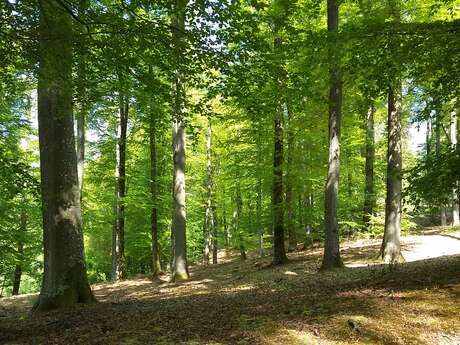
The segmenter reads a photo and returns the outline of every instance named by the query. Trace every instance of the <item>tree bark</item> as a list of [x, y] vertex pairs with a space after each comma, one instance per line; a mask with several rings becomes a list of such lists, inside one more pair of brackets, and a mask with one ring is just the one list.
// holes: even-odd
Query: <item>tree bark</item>
[[[336, 54], [333, 47], [330, 47], [330, 58], [332, 62], [330, 70], [330, 76], [331, 82], [329, 98], [329, 150], [328, 169], [325, 193], [325, 245], [322, 265], [321, 269], [329, 269], [343, 266], [340, 254], [339, 241], [338, 216], [337, 217], [340, 167], [340, 143], [341, 121], [342, 91], [342, 82], [339, 76], [336, 58]], [[339, 6], [336, 0], [328, 0], [328, 29], [329, 33], [334, 34], [338, 31], [339, 17]]]
[[[112, 234], [112, 240], [115, 240], [116, 245], [112, 244], [112, 250], [115, 249], [115, 252], [112, 251], [112, 258], [116, 256], [116, 263], [113, 269], [114, 276], [112, 276], [112, 280], [117, 280], [126, 278], [125, 256], [125, 209], [124, 200], [126, 192], [126, 152], [127, 130], [129, 107], [129, 102], [128, 97], [123, 91], [119, 91], [119, 115], [117, 127], [116, 163], [116, 172], [115, 174], [116, 184], [115, 220], [115, 236]], [[119, 81], [122, 85], [121, 77]]]
[[374, 121], [375, 106], [371, 103], [368, 107], [367, 111], [366, 120], [366, 136], [365, 159], [365, 186], [364, 197], [363, 218], [363, 222], [366, 228], [369, 229], [371, 216], [373, 215], [375, 205], [374, 184], [374, 172], [375, 150]]
[[273, 174], [272, 197], [273, 219], [273, 235], [274, 239], [273, 254], [273, 264], [278, 265], [287, 262], [284, 238], [285, 231], [284, 226], [283, 188], [283, 117], [285, 101], [284, 92], [284, 82], [285, 74], [283, 69], [281, 56], [282, 52], [282, 43], [280, 31], [283, 27], [286, 18], [288, 1], [284, 0], [277, 0], [277, 12], [274, 19], [274, 52], [278, 59], [275, 75], [276, 98], [275, 103], [274, 132]]
[[240, 225], [240, 219], [242, 211], [242, 200], [240, 186], [240, 178], [238, 173], [237, 178], [237, 183], [234, 200], [235, 204], [235, 209], [233, 213], [233, 219], [232, 219], [234, 234], [235, 232], [238, 242], [238, 247], [240, 251], [240, 256], [242, 260], [246, 260], [247, 257], [246, 252], [245, 242]]
[[387, 163], [387, 177], [386, 186], [387, 192], [386, 199], [384, 236], [381, 248], [380, 254], [383, 260], [387, 263], [396, 263], [401, 256], [400, 234], [401, 230], [401, 215], [402, 169], [401, 125], [401, 116], [402, 110], [401, 97], [401, 83], [397, 82], [397, 87], [390, 86], [388, 94], [388, 140]]
[[186, 154], [185, 149], [185, 79], [183, 61], [183, 56], [185, 48], [185, 15], [187, 0], [175, 0], [174, 16], [172, 23], [173, 49], [175, 68], [175, 74], [173, 84], [173, 128], [172, 132], [173, 150], [173, 168], [174, 172], [173, 181], [173, 212], [171, 232], [172, 247], [171, 281], [178, 281], [188, 279], [189, 277], [186, 252], [186, 218], [185, 169]]
[[[460, 214], [459, 205], [458, 188], [454, 188], [452, 191], [452, 226], [456, 226], [460, 225]], [[450, 140], [451, 146], [455, 151], [457, 148], [457, 117], [455, 111], [451, 111], [450, 116]], [[458, 186], [458, 180], [457, 183]]]
[[19, 295], [22, 273], [22, 266], [24, 258], [24, 242], [27, 229], [27, 214], [25, 208], [25, 203], [26, 201], [24, 195], [22, 199], [23, 204], [23, 208], [21, 209], [20, 222], [20, 231], [17, 243], [17, 251], [19, 263], [16, 264], [13, 280], [13, 284], [12, 295]]
[[32, 310], [39, 311], [66, 307], [76, 303], [85, 303], [95, 301], [87, 279], [81, 221], [80, 201], [72, 108], [72, 19], [56, 2], [42, 2], [40, 9], [40, 32], [38, 86], [38, 117], [43, 224], [44, 248], [44, 271], [40, 295]]
[[157, 159], [156, 136], [156, 119], [154, 111], [151, 110], [149, 126], [150, 161], [150, 189], [152, 202], [153, 204], [151, 210], [151, 245], [152, 255], [151, 268], [152, 276], [155, 277], [161, 274], [162, 270], [159, 249], [158, 211], [158, 189], [157, 182], [158, 178]]
[[[440, 105], [436, 104], [436, 112], [435, 133], [435, 154], [438, 159], [440, 154], [441, 148], [441, 133], [442, 127], [441, 116], [439, 106]], [[441, 226], [447, 226], [447, 219], [446, 208], [444, 204], [442, 204], [441, 203], [439, 212], [440, 218]], [[436, 99], [435, 102], [439, 102]]]
[[206, 140], [207, 153], [206, 154], [207, 158], [206, 175], [206, 183], [207, 195], [205, 215], [204, 230], [204, 249], [203, 262], [206, 266], [209, 264], [211, 252], [213, 252], [213, 244], [216, 239], [214, 239], [214, 230], [215, 226], [214, 222], [213, 185], [213, 173], [211, 159], [211, 139], [212, 133], [211, 124], [211, 120], [212, 119], [208, 118], [208, 122]]
[[212, 210], [213, 223], [212, 232], [212, 263], [217, 265], [218, 261], [218, 222], [217, 218], [216, 207], [214, 203]]
[[262, 257], [264, 256], [264, 230], [262, 218], [262, 201], [263, 199], [262, 178], [261, 174], [262, 170], [262, 134], [260, 126], [257, 127], [256, 163], [256, 221], [258, 241], [258, 246], [259, 256]]
[[224, 233], [225, 245], [226, 248], [228, 248], [230, 244], [230, 233], [228, 229], [228, 225], [227, 221], [225, 205], [223, 205], [223, 217], [222, 215]]
[[286, 223], [288, 230], [288, 236], [289, 242], [288, 250], [293, 251], [297, 249], [297, 241], [296, 230], [294, 224], [294, 211], [293, 188], [293, 177], [292, 173], [293, 167], [294, 139], [293, 126], [292, 121], [292, 110], [288, 102], [287, 107], [288, 120], [287, 127], [287, 144], [286, 185], [286, 210], [287, 216]]

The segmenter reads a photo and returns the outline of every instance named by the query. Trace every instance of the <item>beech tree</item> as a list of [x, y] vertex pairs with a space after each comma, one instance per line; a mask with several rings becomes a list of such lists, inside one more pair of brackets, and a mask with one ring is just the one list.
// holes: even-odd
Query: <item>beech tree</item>
[[171, 281], [189, 279], [187, 263], [186, 244], [186, 208], [185, 179], [186, 141], [185, 130], [186, 113], [185, 104], [185, 70], [183, 54], [185, 53], [185, 21], [187, 0], [176, 0], [174, 4], [172, 24], [174, 70], [173, 91], [173, 98], [172, 102], [173, 106], [172, 142], [173, 148], [173, 213], [171, 229], [171, 245], [172, 249], [171, 266]]
[[[338, 206], [338, 194], [340, 170], [340, 143], [342, 95], [342, 85], [337, 64], [337, 54], [335, 46], [330, 46], [330, 53], [331, 62], [330, 73], [329, 114], [329, 149], [328, 170], [325, 191], [325, 243], [322, 269], [327, 269], [344, 266], [340, 256], [339, 241], [339, 231], [337, 210]], [[329, 36], [335, 40], [332, 35], [337, 33], [339, 22], [339, 3], [335, 0], [328, 0], [327, 6], [328, 20], [328, 32], [332, 34]]]
[[[402, 129], [401, 125], [402, 109], [402, 82], [399, 68], [395, 67], [389, 81], [388, 92], [388, 106], [387, 129], [388, 133], [387, 146], [387, 165], [386, 188], [385, 213], [385, 223], [384, 234], [382, 244], [380, 251], [380, 255], [385, 262], [394, 263], [401, 257], [401, 246], [400, 242], [401, 228], [401, 214], [402, 170]], [[400, 22], [400, 11], [395, 0], [389, 1], [389, 8], [390, 18], [396, 23]], [[394, 38], [390, 38], [391, 49], [396, 49], [396, 43]]]
[[38, 82], [38, 115], [42, 198], [44, 239], [44, 271], [40, 295], [33, 309], [39, 311], [65, 307], [75, 303], [85, 303], [94, 301], [87, 277], [84, 253], [80, 206], [80, 197], [73, 125], [72, 102], [72, 18], [57, 2], [42, 2], [40, 10], [40, 36]]

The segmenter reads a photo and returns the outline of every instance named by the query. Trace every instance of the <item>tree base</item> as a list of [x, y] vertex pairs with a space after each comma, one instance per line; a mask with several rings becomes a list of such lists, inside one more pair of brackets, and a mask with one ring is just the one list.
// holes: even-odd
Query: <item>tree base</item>
[[287, 256], [283, 255], [285, 256], [279, 257], [274, 257], [272, 263], [273, 266], [283, 265], [288, 263], [289, 261], [287, 257]]
[[176, 272], [171, 275], [170, 282], [173, 283], [177, 282], [184, 281], [188, 280], [190, 277], [188, 273], [189, 272], [181, 272], [183, 273]]
[[340, 257], [337, 257], [333, 258], [323, 258], [323, 260], [322, 264], [320, 268], [320, 271], [326, 271], [331, 270], [344, 268], [345, 266], [342, 261]]
[[31, 310], [33, 313], [38, 312], [44, 312], [56, 309], [61, 309], [68, 308], [77, 304], [82, 304], [95, 303], [97, 302], [90, 289], [88, 292], [80, 293], [80, 294], [74, 289], [67, 289], [63, 294], [57, 295], [50, 297], [39, 296], [38, 300], [36, 301]]

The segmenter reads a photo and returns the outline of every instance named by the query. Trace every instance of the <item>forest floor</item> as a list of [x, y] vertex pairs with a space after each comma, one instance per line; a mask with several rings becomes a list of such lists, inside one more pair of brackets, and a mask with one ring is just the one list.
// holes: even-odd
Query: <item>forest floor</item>
[[375, 260], [379, 248], [380, 240], [361, 240], [342, 243], [342, 252], [347, 268], [331, 272], [318, 272], [322, 253], [321, 247], [289, 253], [289, 264], [277, 267], [270, 267], [270, 256], [262, 259], [253, 256], [242, 262], [234, 253], [223, 257], [220, 264], [207, 267], [198, 265], [191, 267], [191, 280], [175, 284], [167, 282], [167, 275], [153, 281], [147, 277], [139, 277], [116, 283], [95, 284], [93, 288], [99, 303], [36, 315], [28, 314], [36, 294], [0, 299], [0, 344], [117, 344], [126, 345], [149, 344], [219, 345], [230, 344], [286, 344], [299, 345], [322, 344], [460, 344], [460, 231], [437, 228], [430, 228], [403, 239], [403, 249], [406, 262], [391, 269]]

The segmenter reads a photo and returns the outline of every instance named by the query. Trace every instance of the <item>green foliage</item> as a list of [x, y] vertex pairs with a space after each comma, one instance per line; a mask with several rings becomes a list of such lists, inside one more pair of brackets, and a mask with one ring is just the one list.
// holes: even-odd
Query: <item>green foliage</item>
[[[202, 256], [206, 198], [206, 127], [208, 117], [212, 122], [212, 159], [215, 189], [213, 193], [217, 222], [219, 248], [256, 250], [263, 235], [265, 249], [270, 249], [272, 239], [273, 123], [279, 94], [283, 93], [286, 100], [283, 119], [285, 131], [284, 184], [292, 187], [292, 203], [284, 202], [286, 226], [294, 229], [299, 243], [323, 240], [324, 210], [324, 185], [327, 165], [329, 68], [328, 52], [335, 47], [344, 86], [343, 105], [341, 179], [339, 189], [340, 236], [380, 237], [383, 231], [386, 165], [386, 95], [395, 78], [402, 80], [404, 87], [404, 131], [408, 129], [409, 111], [413, 125], [434, 119], [436, 111], [444, 126], [459, 89], [460, 56], [458, 52], [460, 17], [456, 1], [391, 1], [402, 14], [399, 20], [390, 15], [389, 1], [341, 1], [340, 31], [331, 38], [326, 29], [326, 1], [300, 0], [289, 2], [285, 13], [280, 1], [193, 1], [188, 4], [184, 51], [179, 72], [175, 68], [171, 29], [172, 5], [170, 1], [134, 1], [92, 0], [83, 5], [62, 10], [72, 12], [74, 27], [74, 65], [73, 82], [75, 113], [87, 109], [86, 160], [82, 202], [87, 266], [91, 282], [110, 278], [112, 226], [114, 222], [116, 125], [120, 92], [129, 95], [129, 116], [127, 154], [127, 191], [125, 199], [127, 271], [131, 275], [149, 273], [151, 260], [150, 211], [155, 203], [150, 193], [149, 124], [152, 113], [155, 119], [158, 168], [156, 205], [158, 209], [161, 261], [166, 268], [170, 260], [172, 160], [171, 145], [172, 83], [180, 71], [186, 78], [187, 167], [186, 172], [187, 212], [187, 250], [190, 261], [199, 262]], [[12, 272], [19, 261], [23, 265], [27, 283], [23, 289], [33, 289], [40, 273], [40, 204], [38, 198], [38, 158], [35, 128], [29, 115], [36, 78], [38, 35], [36, 5], [25, 0], [0, 3], [0, 65], [0, 284], [11, 286]], [[442, 138], [439, 156], [421, 153], [415, 162], [406, 137], [404, 145], [404, 165], [407, 202], [402, 225], [403, 233], [413, 227], [410, 217], [414, 206], [433, 208], [450, 202], [451, 193], [460, 177], [458, 153]], [[365, 120], [367, 104], [375, 103], [375, 145], [374, 190], [376, 205], [369, 230], [363, 225]], [[21, 212], [26, 212], [29, 222], [23, 240], [18, 225]], [[18, 239], [25, 243], [24, 255], [17, 254]], [[274, 49], [275, 36], [280, 39], [279, 49]], [[276, 76], [282, 76], [283, 91]], [[22, 147], [22, 142], [29, 142], [27, 150]]]

